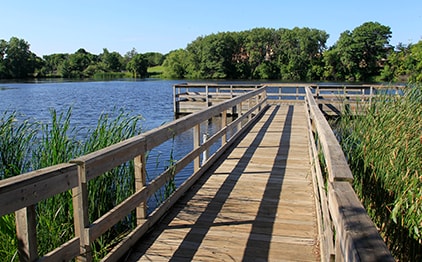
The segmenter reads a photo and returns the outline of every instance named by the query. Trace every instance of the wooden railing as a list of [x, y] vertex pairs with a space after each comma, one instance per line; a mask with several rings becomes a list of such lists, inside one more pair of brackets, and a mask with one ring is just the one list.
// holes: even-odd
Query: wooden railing
[[358, 198], [352, 187], [353, 176], [342, 150], [333, 132], [318, 106], [310, 87], [306, 87], [306, 102], [309, 114], [310, 152], [312, 163], [312, 175], [316, 198], [320, 237], [320, 244], [322, 261], [394, 261], [393, 258]]
[[[260, 88], [246, 93], [191, 115], [184, 117], [155, 129], [90, 154], [85, 155], [66, 163], [38, 170], [0, 181], [0, 216], [15, 212], [20, 261], [34, 261], [39, 259], [43, 261], [67, 261], [75, 258], [81, 261], [92, 261], [91, 243], [136, 209], [136, 227], [119, 242], [103, 260], [108, 261], [116, 261], [155, 223], [160, 219], [163, 215], [242, 132], [247, 127], [253, 123], [266, 106], [267, 102], [265, 88]], [[68, 190], [72, 190], [75, 236], [64, 244], [38, 258], [36, 227], [36, 203]], [[88, 221], [88, 191], [87, 182], [128, 161], [134, 162], [135, 193], [95, 221]], [[146, 153], [169, 140], [180, 135], [189, 129], [193, 129], [193, 149], [151, 182], [147, 183], [146, 178]], [[193, 173], [158, 207], [148, 215], [146, 211], [146, 201], [168, 181], [172, 179], [185, 167], [193, 161]], [[218, 115], [221, 115], [221, 128], [202, 143], [201, 130], [201, 124]], [[217, 143], [219, 147], [212, 155], [200, 162], [201, 154]], [[230, 123], [227, 118], [227, 112], [237, 107], [238, 117]]]
[[[183, 83], [181, 84], [177, 84], [173, 86], [173, 99], [174, 111], [176, 115], [192, 113], [222, 102], [263, 86], [259, 84], [234, 84], [212, 83]], [[237, 114], [237, 111], [231, 111], [230, 114]]]
[[[317, 84], [295, 83], [267, 83], [246, 84], [236, 83], [229, 84], [217, 83], [189, 83], [177, 84], [173, 86], [173, 93], [174, 112], [176, 115], [196, 112], [205, 108], [222, 102], [255, 89], [263, 87], [267, 89], [268, 103], [286, 103], [290, 104], [299, 102], [302, 103], [305, 99], [305, 86], [312, 87], [312, 91], [318, 105], [325, 115], [331, 115], [338, 116], [347, 111], [353, 114], [361, 114], [370, 105], [374, 96], [380, 93], [400, 94], [403, 86], [391, 85], [379, 85], [375, 84], [369, 85], [359, 85], [347, 84], [343, 85], [333, 84]], [[230, 114], [236, 114], [236, 111], [231, 111]]]

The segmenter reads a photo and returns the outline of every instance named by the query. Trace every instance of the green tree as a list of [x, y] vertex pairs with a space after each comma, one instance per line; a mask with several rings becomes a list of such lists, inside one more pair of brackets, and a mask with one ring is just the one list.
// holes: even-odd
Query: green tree
[[22, 39], [16, 37], [12, 37], [7, 44], [4, 40], [1, 42], [0, 53], [2, 57], [2, 62], [0, 66], [1, 73], [3, 77], [10, 78], [25, 78], [33, 74], [38, 65], [36, 55], [30, 51], [30, 47], [29, 43]]
[[325, 44], [328, 38], [328, 34], [324, 31], [316, 29], [304, 28], [295, 27], [293, 30], [285, 29], [281, 29], [278, 31], [279, 39], [279, 45], [275, 50], [280, 70], [281, 78], [285, 80], [313, 80], [321, 78], [323, 70], [323, 61], [322, 59], [323, 53], [326, 48]]
[[6, 68], [6, 64], [5, 60], [7, 45], [7, 41], [0, 39], [0, 79], [2, 78], [6, 78], [7, 74]]
[[[341, 74], [343, 80], [356, 80], [360, 81], [365, 80], [370, 80], [379, 74], [381, 69], [381, 62], [386, 59], [390, 48], [389, 44], [389, 40], [391, 36], [391, 31], [389, 27], [376, 22], [367, 22], [356, 28], [352, 32], [346, 31], [341, 34], [339, 39], [330, 51], [329, 58], [331, 59], [325, 59], [325, 63], [326, 67], [337, 67], [336, 72]], [[328, 64], [336, 60], [341, 62], [336, 66]]]
[[60, 76], [59, 69], [64, 62], [65, 61], [68, 59], [69, 55], [70, 54], [50, 54], [52, 55], [47, 55], [43, 56], [44, 62], [44, 69], [46, 73], [46, 75], [55, 76]]
[[126, 69], [131, 72], [134, 78], [143, 78], [147, 77], [147, 73], [148, 63], [144, 56], [145, 55], [139, 54], [135, 54], [128, 63]]
[[188, 64], [188, 53], [186, 50], [182, 49], [178, 49], [169, 53], [163, 63], [164, 70], [163, 75], [163, 77], [171, 79], [177, 79], [184, 78], [186, 75], [186, 68], [188, 67], [187, 62]]
[[123, 57], [117, 52], [111, 52], [111, 53], [106, 49], [108, 48], [103, 48], [103, 53], [99, 55], [99, 57], [100, 61], [105, 65], [103, 66], [105, 71], [117, 72], [121, 72], [123, 68]]
[[156, 52], [148, 52], [144, 54], [144, 56], [148, 63], [148, 67], [152, 67], [162, 65], [165, 59], [165, 57], [163, 54]]

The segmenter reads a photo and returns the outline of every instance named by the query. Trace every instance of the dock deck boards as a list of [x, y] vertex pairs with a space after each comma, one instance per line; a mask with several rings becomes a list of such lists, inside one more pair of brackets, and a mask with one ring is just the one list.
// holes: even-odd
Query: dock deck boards
[[317, 222], [310, 169], [310, 161], [308, 147], [308, 132], [304, 105], [274, 105], [269, 108], [258, 122], [207, 172], [169, 212], [155, 228], [141, 239], [128, 256], [127, 261], [302, 261], [320, 261]]

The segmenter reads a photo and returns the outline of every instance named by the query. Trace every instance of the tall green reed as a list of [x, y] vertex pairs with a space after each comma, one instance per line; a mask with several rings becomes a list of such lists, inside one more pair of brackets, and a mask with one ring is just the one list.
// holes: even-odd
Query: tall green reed
[[[36, 125], [31, 123], [25, 117], [14, 112], [4, 112], [0, 119], [0, 179], [4, 179], [21, 174], [23, 172], [29, 168], [30, 164], [30, 158], [29, 160], [30, 150], [36, 134]], [[17, 259], [17, 252], [16, 247], [17, 243], [16, 236], [14, 214], [11, 214], [0, 217], [0, 257], [9, 260]]]
[[421, 160], [422, 152], [422, 85], [416, 85], [406, 90], [403, 96], [379, 96], [363, 116], [343, 116], [337, 129], [341, 134], [341, 143], [349, 161], [355, 177], [354, 187], [372, 218], [379, 228], [393, 254], [400, 260], [415, 261], [422, 258], [422, 164]]
[[[71, 125], [71, 107], [67, 111], [60, 113], [53, 109], [50, 110], [51, 122], [30, 124], [29, 119], [22, 122], [16, 121], [17, 113], [7, 114], [6, 112], [0, 120], [0, 134], [1, 164], [0, 169], [1, 179], [20, 174], [28, 171], [66, 162], [75, 157], [95, 151], [141, 133], [140, 116], [132, 116], [123, 110], [115, 110], [109, 114], [101, 114], [96, 127], [88, 131], [85, 137], [78, 140], [80, 129]], [[39, 253], [43, 254], [59, 246], [74, 236], [72, 195], [71, 191], [67, 191], [37, 204], [37, 234]], [[89, 182], [89, 219], [93, 221], [120, 202], [134, 191], [133, 170], [133, 163], [128, 162]], [[10, 261], [16, 258], [16, 246], [14, 216], [11, 214], [0, 218], [0, 253], [5, 260]], [[93, 244], [94, 258], [99, 259], [106, 253], [108, 248], [115, 243], [126, 230], [134, 225], [133, 220], [130, 216], [101, 237], [98, 241]]]
[[0, 167], [0, 179], [4, 179], [10, 177], [20, 174], [29, 167], [30, 162], [29, 161], [28, 156], [37, 131], [35, 125], [30, 123], [28, 119], [26, 119], [14, 112], [10, 113], [5, 111], [0, 118]]
[[[114, 207], [129, 196], [134, 193], [134, 170], [133, 161], [129, 161], [88, 182], [89, 217], [90, 221], [93, 221], [101, 216]], [[141, 133], [140, 122], [141, 116], [131, 116], [122, 110], [118, 112], [115, 108], [113, 113], [118, 115], [106, 114], [102, 114], [99, 118], [97, 125], [94, 129], [88, 131], [88, 136], [83, 147], [83, 155], [106, 147], [132, 137]], [[97, 240], [93, 243], [94, 258], [98, 259], [104, 256], [109, 248], [126, 232], [130, 229], [134, 227], [134, 216], [130, 215], [121, 221]]]

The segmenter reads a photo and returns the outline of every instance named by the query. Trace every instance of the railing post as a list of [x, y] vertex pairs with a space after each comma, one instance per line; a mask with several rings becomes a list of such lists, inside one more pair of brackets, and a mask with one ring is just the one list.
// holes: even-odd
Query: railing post
[[[222, 113], [222, 121], [221, 125], [222, 129], [227, 127], [227, 110], [224, 110]], [[227, 128], [226, 130], [222, 136], [222, 146], [224, 146], [227, 142]]]
[[[134, 164], [135, 186], [135, 190], [136, 192], [141, 190], [146, 184], [146, 162], [145, 153], [142, 154], [134, 158]], [[146, 202], [143, 202], [137, 207], [136, 212], [136, 217], [137, 225], [140, 225], [145, 218], [146, 220], [147, 214], [147, 206]]]
[[34, 261], [38, 258], [37, 249], [36, 224], [36, 217], [35, 206], [31, 204], [31, 206], [15, 211], [16, 231], [18, 241], [18, 245], [19, 261]]
[[[194, 150], [200, 147], [200, 124], [196, 125], [195, 126], [193, 132], [193, 148]], [[200, 167], [200, 160], [199, 156], [194, 159], [194, 172], [198, 171]]]
[[205, 88], [206, 98], [206, 102], [208, 108], [210, 106], [209, 97], [209, 92], [208, 85], [206, 85]]
[[77, 261], [81, 261], [88, 262], [92, 261], [92, 251], [90, 246], [89, 227], [88, 200], [88, 195], [86, 173], [85, 163], [78, 163], [78, 186], [72, 189], [73, 198], [74, 214], [74, 222], [75, 236], [80, 238], [80, 256], [76, 257]]
[[296, 100], [299, 100], [299, 86], [296, 86]]
[[[208, 158], [209, 154], [209, 149], [207, 148], [203, 153], [202, 165], [204, 165]], [[206, 142], [208, 138], [208, 134], [207, 133], [203, 133], [202, 139], [202, 143], [205, 143]]]
[[173, 85], [173, 110], [174, 108], [173, 112], [176, 114], [179, 113], [175, 110], [177, 110], [176, 101], [176, 94], [177, 96], [176, 89], [176, 85]]
[[279, 97], [278, 95], [279, 99], [277, 100], [282, 100], [282, 87], [281, 86], [278, 88], [279, 92]]
[[[252, 100], [250, 99], [248, 99], [248, 111], [252, 108], [253, 104], [252, 105]], [[248, 122], [251, 118], [252, 116], [249, 112], [248, 117]]]

